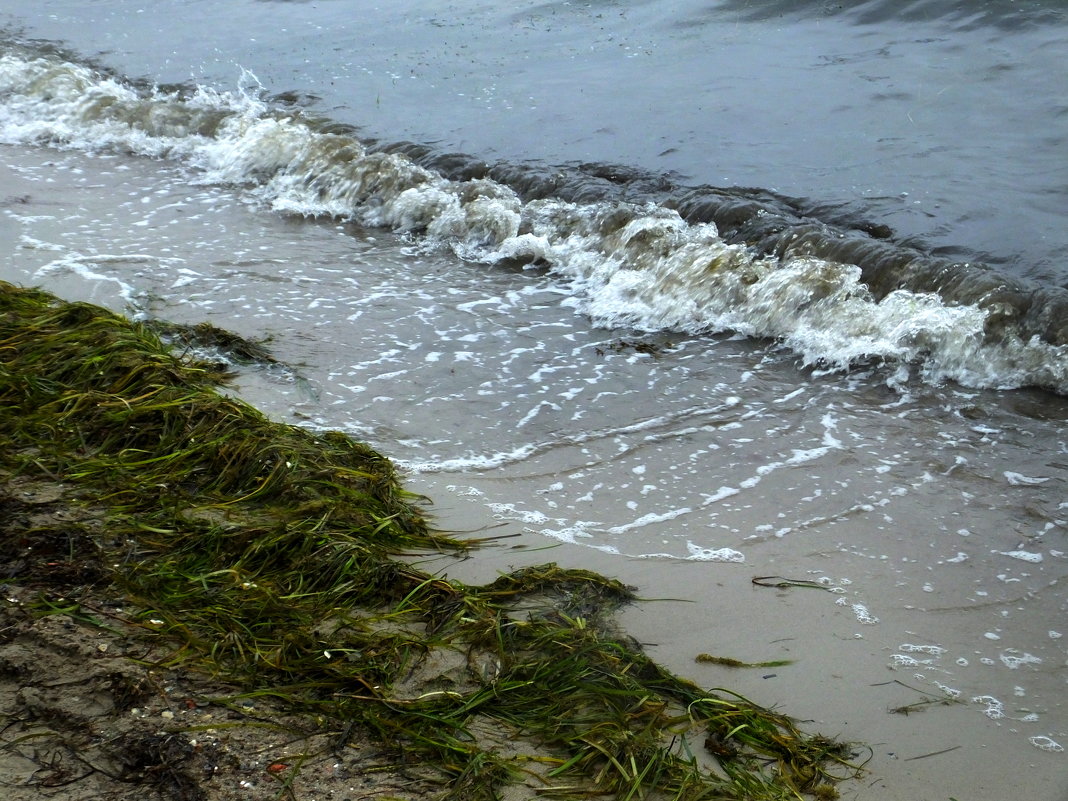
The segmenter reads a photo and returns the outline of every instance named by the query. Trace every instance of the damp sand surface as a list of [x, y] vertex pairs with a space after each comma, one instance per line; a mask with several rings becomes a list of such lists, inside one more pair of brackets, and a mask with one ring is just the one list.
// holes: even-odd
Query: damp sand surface
[[[141, 315], [191, 323], [207, 321], [250, 337], [269, 337], [274, 356], [291, 367], [242, 371], [236, 387], [243, 396], [278, 419], [346, 431], [388, 453], [408, 472], [407, 487], [430, 496], [441, 527], [504, 537], [464, 562], [423, 564], [465, 581], [547, 558], [619, 577], [649, 600], [626, 610], [623, 622], [660, 662], [708, 687], [727, 686], [803, 720], [814, 730], [870, 745], [869, 775], [842, 791], [855, 799], [998, 799], [1023, 794], [1038, 801], [1064, 799], [1068, 711], [1065, 707], [1066, 515], [1065, 399], [1039, 392], [989, 392], [887, 379], [889, 367], [823, 375], [800, 369], [791, 355], [756, 341], [593, 329], [549, 276], [530, 271], [491, 270], [384, 232], [268, 214], [227, 189], [191, 186], [167, 163], [5, 146], [1, 173], [1, 277]], [[744, 670], [694, 662], [700, 652], [748, 661], [794, 660], [789, 666]], [[815, 582], [827, 587], [754, 585], [757, 575]]]
[[[5, 747], [0, 753], [0, 769], [10, 801], [77, 800], [93, 797], [132, 801], [154, 798], [226, 801], [272, 799], [290, 785], [298, 798], [341, 799], [358, 790], [366, 797], [422, 798], [430, 794], [435, 786], [384, 768], [389, 762], [379, 746], [354, 734], [346, 747], [337, 747], [338, 732], [328, 732], [269, 698], [235, 699], [238, 688], [194, 671], [145, 666], [143, 662], [167, 654], [147, 651], [138, 627], [120, 623], [133, 611], [120, 596], [82, 593], [78, 613], [41, 616], [32, 610], [41, 586], [29, 590], [6, 586], [0, 613], [4, 636], [0, 667], [0, 705], [15, 719], [6, 721]], [[20, 500], [36, 507], [36, 521], [56, 512], [67, 523], [78, 517], [47, 486], [22, 484], [11, 487]]]

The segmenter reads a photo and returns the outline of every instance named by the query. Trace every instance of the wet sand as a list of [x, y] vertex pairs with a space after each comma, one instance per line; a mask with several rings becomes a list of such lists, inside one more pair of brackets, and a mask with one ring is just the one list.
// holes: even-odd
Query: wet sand
[[[966, 609], [948, 609], [938, 614], [936, 631], [921, 611], [908, 609], [890, 582], [880, 581], [879, 569], [860, 581], [881, 617], [877, 625], [861, 625], [849, 608], [835, 605], [835, 594], [804, 588], [775, 589], [755, 586], [751, 565], [722, 565], [674, 560], [626, 558], [564, 543], [546, 552], [543, 537], [505, 539], [463, 563], [442, 568], [449, 577], [477, 583], [511, 567], [550, 559], [599, 571], [635, 586], [643, 602], [623, 610], [621, 623], [660, 663], [704, 686], [725, 688], [805, 721], [807, 730], [868, 745], [872, 751], [864, 778], [840, 786], [843, 798], [861, 801], [929, 801], [1023, 797], [1048, 801], [1064, 801], [1068, 788], [1061, 753], [1041, 753], [1020, 736], [1017, 721], [985, 719], [972, 703], [936, 703], [947, 699], [926, 694], [930, 686], [913, 678], [916, 672], [937, 673], [939, 667], [889, 667], [901, 644], [890, 632], [908, 631], [914, 643], [939, 642], [948, 649], [966, 648], [966, 634], [955, 644], [954, 633], [968, 630], [973, 614]], [[497, 522], [472, 505], [456, 502], [435, 506], [443, 526], [501, 535], [516, 534], [521, 526], [493, 527]], [[763, 569], [788, 577], [806, 578], [820, 546], [810, 541], [797, 548], [785, 543]], [[741, 670], [694, 662], [700, 652], [750, 661], [794, 659], [793, 665], [768, 669]], [[408, 486], [446, 500], [446, 487], [422, 480]], [[1062, 704], [1043, 711], [1063, 726], [1067, 711]], [[1064, 665], [1050, 665], [1051, 678], [1064, 683]], [[926, 522], [918, 517], [901, 525], [921, 527]], [[1042, 629], [1051, 621], [1035, 620], [1032, 625]], [[892, 711], [921, 702], [910, 711]]]
[[[940, 526], [957, 531], [956, 522], [937, 518], [947, 508], [939, 496], [914, 489], [910, 503], [895, 506], [893, 524], [867, 513], [784, 538], [768, 537], [746, 543], [746, 563], [735, 564], [652, 557], [636, 558], [549, 539], [521, 520], [496, 517], [486, 505], [450, 487], [503, 485], [514, 508], [544, 508], [544, 480], [505, 472], [477, 475], [418, 473], [408, 479], [409, 488], [427, 495], [442, 529], [504, 537], [463, 563], [423, 562], [421, 566], [468, 582], [483, 582], [505, 568], [549, 561], [596, 570], [634, 585], [646, 601], [625, 610], [622, 623], [660, 663], [706, 686], [727, 688], [807, 722], [808, 730], [868, 744], [873, 752], [863, 780], [842, 787], [843, 797], [877, 801], [1028, 798], [1034, 801], [1064, 801], [1068, 787], [1065, 754], [1037, 749], [1027, 737], [1048, 736], [1063, 744], [1068, 740], [1064, 640], [1050, 639], [1049, 630], [1064, 630], [1064, 562], [1050, 557], [1028, 567], [1027, 581], [1002, 582], [987, 604], [964, 604], [979, 579], [975, 562], [933, 572], [931, 592], [919, 580], [923, 566], [902, 574], [897, 564], [953, 558], [955, 541], [937, 533]], [[76, 195], [81, 206], [93, 203], [93, 193], [74, 171], [56, 170], [45, 188], [36, 180], [48, 155], [5, 147], [0, 175], [0, 199], [17, 214], [66, 213], [61, 200]], [[279, 417], [309, 406], [294, 391], [259, 375], [247, 375], [238, 383], [247, 400]], [[1041, 664], [1001, 665], [995, 640], [980, 651], [975, 647], [998, 614], [1012, 626], [1002, 646], [1043, 641], [1048, 646]], [[1006, 706], [998, 720], [984, 714], [978, 691], [964, 693], [959, 703], [913, 707], [908, 715], [889, 711], [924, 701], [941, 675], [948, 686], [985, 687]], [[39, 279], [48, 288], [72, 299], [88, 289], [100, 294], [92, 301], [122, 307], [114, 284], [60, 274]], [[19, 225], [7, 214], [0, 219], [0, 259], [11, 269], [29, 263]], [[792, 665], [770, 669], [741, 670], [694, 663], [699, 652], [749, 661], [793, 659]], [[830, 578], [841, 594], [807, 587], [773, 588], [754, 586], [752, 577], [772, 574], [795, 579]], [[1011, 531], [988, 530], [980, 551], [1010, 551], [1017, 538]], [[765, 519], [758, 510], [737, 509], [733, 525], [754, 529]], [[820, 464], [824, 481], [849, 480], [853, 466]], [[279, 357], [299, 357], [300, 336], [277, 341]], [[978, 519], [999, 509], [999, 498], [976, 499]], [[1026, 500], [990, 519], [1011, 521], [1025, 516]], [[1064, 529], [1053, 530], [1048, 546], [1063, 553]], [[674, 469], [667, 455], [663, 463], [649, 462], [650, 473]], [[1045, 499], [1055, 508], [1062, 480]], [[36, 162], [30, 182], [26, 178], [24, 158]], [[858, 604], [880, 620], [865, 624]], [[944, 654], [902, 647], [927, 648], [935, 642]], [[1032, 712], [1039, 713], [1039, 727], [1023, 719]], [[390, 456], [395, 452], [385, 440], [375, 444]], [[26, 274], [0, 276], [27, 284]], [[113, 202], [100, 198], [101, 214]], [[289, 222], [265, 222], [285, 229]]]

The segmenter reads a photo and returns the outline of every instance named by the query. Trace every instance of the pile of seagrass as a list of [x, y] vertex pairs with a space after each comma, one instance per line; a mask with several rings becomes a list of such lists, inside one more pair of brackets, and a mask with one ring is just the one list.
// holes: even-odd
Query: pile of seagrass
[[137, 606], [145, 637], [167, 646], [167, 666], [210, 672], [242, 687], [245, 695], [282, 698], [293, 710], [362, 729], [439, 778], [444, 798], [494, 799], [510, 785], [524, 785], [529, 795], [565, 798], [785, 799], [807, 793], [834, 798], [834, 771], [851, 773], [841, 744], [800, 733], [791, 720], [726, 691], [706, 691], [665, 671], [611, 627], [611, 610], [631, 597], [623, 585], [592, 573], [547, 566], [522, 570], [480, 587], [431, 577], [396, 557], [405, 551], [463, 551], [468, 545], [429, 530], [416, 499], [401, 488], [388, 459], [338, 433], [320, 434], [269, 420], [250, 406], [216, 391], [222, 377], [213, 365], [175, 354], [149, 329], [92, 305], [63, 303], [46, 293], [0, 285], [0, 480], [17, 476], [72, 486], [83, 502], [105, 510], [106, 519], [93, 530], [111, 581]]

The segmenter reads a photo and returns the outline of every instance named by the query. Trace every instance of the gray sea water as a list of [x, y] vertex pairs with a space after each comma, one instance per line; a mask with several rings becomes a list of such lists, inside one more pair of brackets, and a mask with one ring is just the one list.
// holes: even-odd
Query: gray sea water
[[[1026, 797], [1062, 801], [1068, 793], [1068, 540], [1068, 317], [1065, 313], [1068, 89], [1060, 79], [1068, 50], [1068, 18], [1056, 3], [563, 2], [550, 4], [285, 2], [7, 2], [0, 18], [9, 35], [0, 55], [0, 277], [149, 317], [215, 324], [269, 343], [288, 368], [242, 372], [237, 390], [277, 419], [351, 432], [394, 458], [446, 523], [516, 536], [525, 549], [485, 558], [487, 565], [555, 558], [623, 576], [647, 596], [685, 599], [635, 609], [626, 623], [673, 668], [812, 720], [815, 729], [872, 743], [872, 776], [846, 796], [879, 799]], [[774, 676], [730, 674], [691, 662], [700, 651], [753, 660], [795, 658]], [[751, 585], [759, 574], [820, 580], [828, 591], [775, 591]], [[906, 717], [886, 710], [929, 697], [951, 703]]]

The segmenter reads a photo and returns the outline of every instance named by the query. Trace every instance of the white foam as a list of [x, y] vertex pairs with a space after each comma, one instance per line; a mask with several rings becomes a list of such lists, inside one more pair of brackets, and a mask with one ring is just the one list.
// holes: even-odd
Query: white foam
[[528, 524], [541, 524], [549, 521], [549, 519], [544, 513], [534, 510], [518, 510], [514, 504], [506, 503], [488, 503], [486, 506], [494, 512], [494, 516], [498, 518], [512, 520]]
[[1023, 550], [1016, 550], [1012, 551], [996, 551], [995, 553], [1010, 557], [1014, 559], [1031, 563], [1039, 563], [1043, 561], [1043, 555], [1038, 552], [1031, 552]]
[[631, 522], [611, 527], [607, 529], [608, 533], [615, 534], [621, 534], [631, 530], [643, 528], [650, 525], [675, 519], [681, 516], [691, 513], [692, 509], [688, 507], [681, 508], [659, 513], [649, 513]]
[[1005, 471], [1002, 473], [1010, 485], [1017, 486], [1029, 486], [1043, 484], [1051, 479], [1048, 477], [1035, 477], [1027, 476], [1017, 472]]
[[1050, 737], [1045, 735], [1036, 735], [1028, 738], [1029, 742], [1038, 749], [1052, 753], [1063, 753], [1065, 749], [1062, 745]]
[[961, 690], [950, 687], [937, 681], [931, 682], [942, 691], [947, 697], [955, 699], [959, 698], [962, 694]]
[[[19, 247], [25, 249], [40, 250], [56, 252], [61, 252], [66, 249], [61, 245], [47, 242], [22, 234], [19, 238]], [[26, 216], [13, 214], [10, 209], [4, 210], [5, 215], [13, 218], [19, 221], [29, 221]]]
[[[863, 603], [854, 603], [850, 604], [845, 598], [839, 598], [834, 602], [840, 606], [850, 606], [858, 622], [867, 625], [873, 625], [879, 623], [879, 618], [871, 614], [870, 610]], [[912, 659], [909, 657], [901, 657], [904, 659]]]
[[984, 714], [992, 720], [998, 720], [1005, 717], [1003, 703], [998, 699], [989, 695], [976, 696], [971, 699], [971, 703], [984, 705]]
[[727, 547], [719, 548], [705, 548], [688, 541], [687, 546], [689, 554], [689, 559], [693, 561], [723, 562], [732, 563], [745, 563], [745, 558], [744, 554], [738, 551]]
[[446, 489], [456, 494], [461, 497], [470, 497], [477, 498], [484, 497], [485, 493], [481, 490], [470, 486], [462, 487], [458, 485], [447, 485]]
[[473, 471], [484, 471], [497, 469], [503, 466], [520, 462], [528, 458], [538, 450], [536, 446], [531, 444], [524, 444], [510, 451], [496, 453], [449, 458], [433, 461], [410, 461], [393, 459], [398, 466], [411, 473], [443, 473]]
[[939, 656], [946, 653], [946, 649], [940, 646], [934, 645], [903, 644], [898, 647], [898, 650], [907, 653], [922, 653], [934, 656]]
[[891, 654], [889, 661], [890, 669], [907, 668], [913, 668], [918, 667], [922, 664], [920, 660], [903, 654]]
[[570, 544], [587, 544], [580, 542], [585, 539], [589, 539], [590, 535], [586, 527], [581, 525], [575, 525], [558, 529], [546, 528], [539, 529], [539, 533], [556, 540]]
[[1042, 664], [1042, 659], [1027, 652], [1021, 653], [1015, 649], [1009, 649], [999, 655], [1000, 661], [1007, 667], [1012, 670], [1018, 669], [1021, 665], [1030, 664]]
[[[94, 265], [117, 261], [125, 261], [124, 257], [94, 256], [86, 256], [76, 253], [70, 253], [39, 268], [34, 272], [34, 277], [38, 278], [59, 273], [67, 273], [75, 275], [87, 281], [97, 283], [114, 283], [118, 288], [118, 293], [122, 300], [131, 306], [135, 306], [136, 289], [115, 276], [98, 272], [94, 269]], [[132, 256], [129, 260], [136, 261], [141, 258], [148, 259], [155, 262], [151, 257], [144, 257]]]

